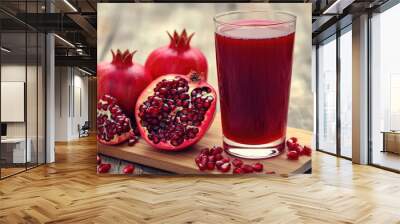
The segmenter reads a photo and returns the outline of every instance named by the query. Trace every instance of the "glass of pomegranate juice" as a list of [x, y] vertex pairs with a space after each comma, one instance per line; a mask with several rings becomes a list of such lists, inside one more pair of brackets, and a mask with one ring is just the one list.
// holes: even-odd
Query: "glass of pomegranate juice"
[[296, 17], [290, 14], [282, 12], [256, 11], [234, 11], [220, 14], [214, 16], [216, 56], [217, 65], [224, 147], [227, 153], [239, 157], [253, 159], [267, 158], [279, 155], [284, 148], [288, 111], [292, 66], [293, 50], [295, 35]]

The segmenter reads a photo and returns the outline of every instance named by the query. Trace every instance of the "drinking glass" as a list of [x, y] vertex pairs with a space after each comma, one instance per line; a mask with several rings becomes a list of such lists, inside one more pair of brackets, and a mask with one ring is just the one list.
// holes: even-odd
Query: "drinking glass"
[[223, 139], [225, 151], [232, 155], [244, 158], [255, 159], [267, 158], [279, 155], [283, 151], [285, 142], [292, 68], [293, 51], [295, 35], [296, 17], [288, 13], [282, 12], [260, 11], [233, 11], [219, 14], [214, 17], [216, 55], [223, 135]]

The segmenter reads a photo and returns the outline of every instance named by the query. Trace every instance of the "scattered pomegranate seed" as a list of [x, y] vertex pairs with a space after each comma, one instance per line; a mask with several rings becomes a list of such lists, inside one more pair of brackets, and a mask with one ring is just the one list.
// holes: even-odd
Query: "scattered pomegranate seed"
[[216, 162], [217, 161], [224, 159], [222, 158], [224, 157], [220, 154], [216, 154], [214, 157]]
[[207, 169], [210, 170], [214, 170], [215, 166], [215, 162], [213, 162], [209, 161], [207, 164]]
[[287, 154], [287, 159], [292, 160], [298, 160], [299, 156], [299, 153], [297, 151], [291, 150], [293, 151], [288, 151]]
[[214, 146], [211, 150], [210, 148], [210, 154], [215, 155], [221, 154], [223, 151], [222, 147], [218, 147]]
[[107, 163], [102, 163], [104, 164], [100, 164], [98, 167], [98, 173], [108, 173], [111, 167], [111, 164]]
[[213, 155], [209, 156], [208, 155], [208, 160], [211, 162], [216, 162], [215, 156]]
[[303, 150], [303, 148], [300, 144], [296, 143], [295, 144], [293, 147], [294, 148], [289, 149], [292, 151], [293, 149], [293, 151], [297, 151], [299, 155], [301, 155]]
[[294, 143], [297, 143], [298, 141], [299, 140], [295, 137], [292, 137], [287, 140], [290, 141]]
[[199, 154], [195, 159], [196, 164], [198, 164], [201, 160], [201, 158], [202, 154]]
[[219, 169], [224, 163], [222, 160], [218, 160], [216, 163], [216, 167]]
[[253, 167], [250, 165], [246, 164], [242, 166], [243, 171], [245, 172], [243, 173], [252, 173], [253, 171]]
[[296, 137], [293, 137], [289, 138], [286, 142], [286, 144], [289, 149], [289, 150], [293, 150], [293, 149], [298, 143], [297, 144], [298, 139]]
[[134, 146], [137, 141], [136, 137], [132, 139], [129, 139], [128, 142], [128, 146]]
[[200, 171], [202, 171], [206, 170], [207, 166], [206, 168], [206, 164], [200, 163], [198, 165]]
[[241, 167], [243, 165], [243, 161], [239, 159], [235, 158], [232, 162], [232, 165], [236, 167]]
[[209, 149], [207, 148], [203, 148], [202, 150], [201, 148], [200, 154], [207, 155], [209, 155]]
[[224, 173], [228, 172], [231, 168], [231, 164], [228, 162], [224, 163], [219, 167], [219, 169], [220, 171]]
[[123, 173], [126, 174], [132, 174], [135, 169], [135, 166], [133, 164], [130, 164], [126, 165], [123, 169]]
[[303, 149], [302, 154], [307, 156], [311, 156], [312, 152], [312, 149], [308, 146], [304, 146]]
[[230, 162], [230, 158], [228, 157], [224, 158], [221, 160], [225, 163], [229, 163]]
[[255, 172], [261, 172], [263, 169], [263, 164], [261, 163], [254, 163], [252, 167]]
[[242, 168], [241, 167], [237, 167], [233, 170], [233, 174], [243, 174], [244, 172]]
[[288, 150], [295, 150], [296, 152], [296, 148], [300, 145], [297, 143], [290, 143], [286, 144], [288, 145]]

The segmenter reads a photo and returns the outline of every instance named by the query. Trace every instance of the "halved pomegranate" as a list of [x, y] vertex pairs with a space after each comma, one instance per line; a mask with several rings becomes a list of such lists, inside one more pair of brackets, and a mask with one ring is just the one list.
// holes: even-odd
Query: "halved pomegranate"
[[122, 143], [126, 141], [131, 138], [136, 138], [131, 126], [130, 119], [123, 113], [121, 109], [117, 104], [117, 100], [113, 97], [109, 95], [105, 95], [99, 99], [97, 106], [97, 127], [98, 131], [97, 135], [97, 139], [100, 143], [110, 145], [114, 145]]
[[194, 144], [200, 140], [210, 126], [214, 118], [216, 105], [216, 93], [212, 86], [201, 79], [199, 74], [193, 72], [187, 76], [185, 75], [176, 75], [174, 74], [162, 76], [153, 81], [142, 93], [138, 99], [135, 110], [136, 122], [141, 135], [149, 144], [158, 149], [173, 151], [181, 150]]

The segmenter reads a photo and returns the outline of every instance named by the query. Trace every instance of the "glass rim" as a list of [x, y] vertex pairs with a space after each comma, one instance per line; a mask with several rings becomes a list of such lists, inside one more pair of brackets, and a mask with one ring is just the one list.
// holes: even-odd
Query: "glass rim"
[[[213, 18], [213, 20], [216, 24], [221, 25], [225, 25], [243, 27], [260, 27], [260, 26], [264, 27], [280, 25], [292, 23], [296, 23], [297, 16], [294, 15], [290, 13], [283, 11], [263, 10], [237, 10], [233, 11], [229, 11], [216, 14]], [[219, 20], [219, 18], [230, 15], [238, 14], [242, 14], [240, 13], [269, 13], [277, 15], [283, 15], [289, 17], [286, 20], [268, 24], [263, 25], [257, 24], [259, 25], [243, 24], [238, 24], [231, 22], [226, 22]]]

